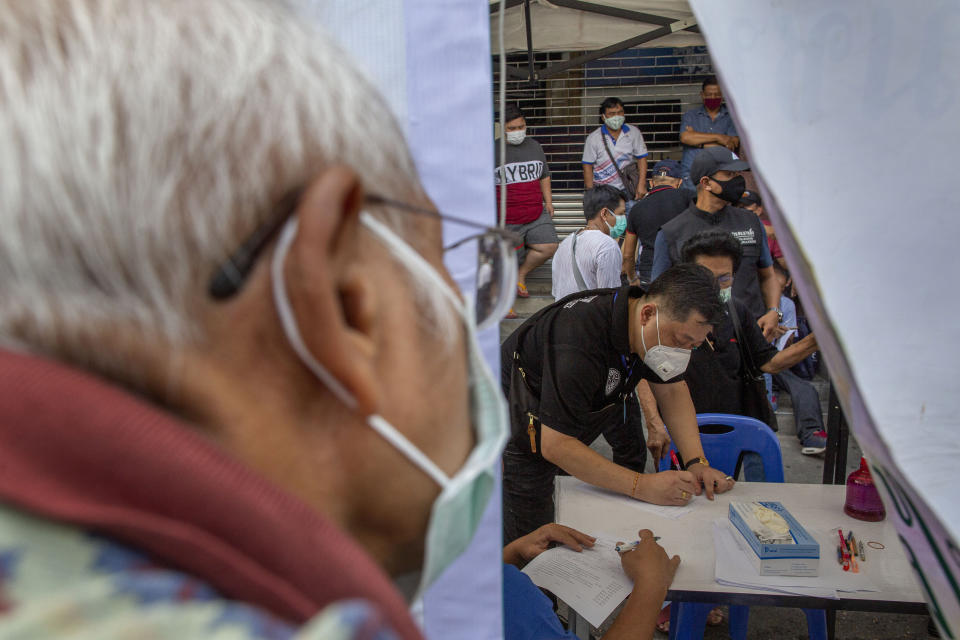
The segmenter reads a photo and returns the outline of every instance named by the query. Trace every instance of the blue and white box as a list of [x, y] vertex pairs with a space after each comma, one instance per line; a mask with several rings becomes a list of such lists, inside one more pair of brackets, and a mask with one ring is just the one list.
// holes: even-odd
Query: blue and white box
[[780, 502], [757, 501], [753, 502], [733, 502], [729, 504], [728, 515], [730, 521], [743, 537], [752, 553], [747, 552], [759, 574], [769, 576], [818, 576], [820, 545], [800, 524]]

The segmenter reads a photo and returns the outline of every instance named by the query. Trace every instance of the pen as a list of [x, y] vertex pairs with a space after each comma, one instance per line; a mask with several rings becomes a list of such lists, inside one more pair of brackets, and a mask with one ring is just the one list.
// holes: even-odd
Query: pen
[[842, 553], [843, 565], [843, 571], [850, 571], [850, 560], [846, 542], [841, 529], [838, 529], [838, 534], [840, 542], [840, 548]]
[[850, 557], [851, 567], [852, 573], [859, 573], [859, 564], [857, 560], [857, 545], [852, 530], [848, 532], [847, 541]]
[[677, 471], [681, 470], [681, 467], [675, 451], [671, 450], [670, 452], [671, 462], [672, 468]]
[[864, 545], [862, 541], [859, 541], [859, 553], [861, 561], [865, 561], [865, 552]]
[[[640, 544], [639, 540], [633, 542], [615, 545], [615, 550], [621, 553], [633, 550]], [[660, 540], [660, 536], [656, 536], [653, 538], [656, 542]]]

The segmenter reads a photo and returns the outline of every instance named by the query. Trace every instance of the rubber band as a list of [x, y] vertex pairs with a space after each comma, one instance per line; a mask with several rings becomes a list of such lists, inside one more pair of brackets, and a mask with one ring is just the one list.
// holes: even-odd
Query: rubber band
[[866, 543], [871, 549], [881, 550], [885, 549], [885, 545], [877, 541], [869, 541]]

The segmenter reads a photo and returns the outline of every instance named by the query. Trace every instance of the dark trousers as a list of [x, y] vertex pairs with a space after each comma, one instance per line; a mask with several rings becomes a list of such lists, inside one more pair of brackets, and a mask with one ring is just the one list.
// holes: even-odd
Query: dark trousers
[[502, 498], [504, 545], [535, 530], [541, 526], [553, 522], [555, 518], [554, 491], [554, 480], [559, 468], [541, 457], [521, 450], [512, 442], [507, 445], [503, 455], [503, 481]]
[[[555, 520], [554, 487], [555, 476], [563, 472], [557, 466], [539, 456], [524, 450], [511, 441], [503, 453], [503, 513], [504, 545]], [[613, 462], [633, 470], [643, 472], [647, 453], [642, 430], [641, 412], [637, 400], [630, 398], [626, 404], [626, 424], [622, 418], [615, 420], [602, 433], [613, 451]]]
[[775, 382], [790, 395], [794, 414], [797, 436], [801, 438], [810, 432], [823, 429], [823, 420], [819, 398], [815, 388], [810, 382], [801, 378], [789, 370], [785, 370], [773, 375]]

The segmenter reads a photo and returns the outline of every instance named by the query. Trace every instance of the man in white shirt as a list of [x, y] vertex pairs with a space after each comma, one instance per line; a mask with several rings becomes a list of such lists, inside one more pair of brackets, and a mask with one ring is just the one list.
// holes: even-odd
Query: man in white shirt
[[624, 106], [619, 98], [611, 97], [604, 100], [599, 109], [601, 125], [587, 136], [582, 157], [584, 188], [588, 190], [597, 185], [610, 185], [624, 191], [629, 201], [627, 209], [634, 200], [638, 200], [647, 192], [647, 159], [648, 153], [641, 131], [636, 127], [625, 124]]
[[623, 234], [626, 226], [625, 204], [621, 191], [609, 185], [600, 185], [584, 192], [583, 205], [586, 227], [569, 235], [559, 246], [552, 261], [552, 295], [557, 300], [576, 292], [592, 289], [617, 287], [621, 285], [620, 275], [622, 262], [622, 255], [616, 239]]

